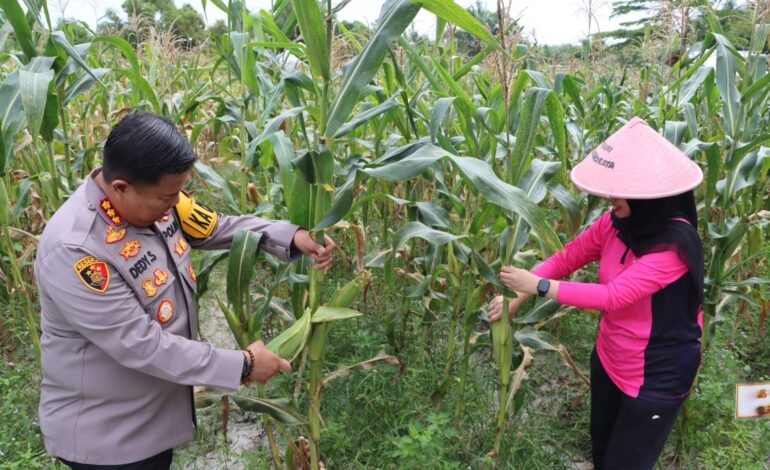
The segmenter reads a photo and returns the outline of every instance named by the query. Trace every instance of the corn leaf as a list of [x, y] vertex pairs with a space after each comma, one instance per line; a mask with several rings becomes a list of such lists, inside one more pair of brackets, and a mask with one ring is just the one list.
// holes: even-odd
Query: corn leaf
[[312, 323], [320, 323], [340, 320], [357, 317], [362, 315], [362, 313], [350, 308], [338, 307], [320, 306], [313, 314], [311, 319]]
[[234, 234], [228, 259], [227, 280], [227, 298], [234, 311], [243, 322], [251, 312], [247, 312], [244, 307], [249, 291], [249, 284], [255, 272], [256, 256], [258, 251], [262, 233], [239, 229]]
[[420, 10], [420, 6], [415, 4], [408, 0], [388, 0], [383, 6], [377, 24], [377, 28], [365, 46], [362, 52], [345, 65], [342, 82], [336, 96], [329, 109], [328, 121], [325, 131], [327, 137], [334, 136], [343, 123], [348, 117], [359, 100], [361, 92], [369, 83], [383, 62], [387, 49], [392, 41], [399, 37], [414, 18]]
[[290, 406], [288, 399], [271, 399], [252, 397], [248, 397], [237, 395], [230, 395], [230, 397], [241, 409], [254, 412], [264, 413], [270, 416], [277, 421], [286, 425], [292, 426], [305, 424], [305, 421], [297, 410]]
[[327, 47], [326, 32], [322, 14], [317, 0], [291, 0], [293, 10], [296, 15], [302, 37], [305, 43], [306, 51], [306, 57], [314, 74], [325, 81], [330, 80], [330, 52]]

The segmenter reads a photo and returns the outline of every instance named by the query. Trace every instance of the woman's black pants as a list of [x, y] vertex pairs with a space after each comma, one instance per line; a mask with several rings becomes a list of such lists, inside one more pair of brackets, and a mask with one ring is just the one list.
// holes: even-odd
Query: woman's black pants
[[591, 357], [591, 422], [590, 426], [593, 459], [596, 470], [649, 470], [653, 468], [663, 448], [684, 400], [668, 401], [650, 401], [630, 397], [617, 388], [605, 371], [594, 348]]

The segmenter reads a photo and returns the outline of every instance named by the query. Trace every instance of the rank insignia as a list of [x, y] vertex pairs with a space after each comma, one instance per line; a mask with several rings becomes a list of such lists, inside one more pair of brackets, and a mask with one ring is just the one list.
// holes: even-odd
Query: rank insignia
[[129, 258], [137, 255], [141, 247], [141, 245], [138, 240], [127, 240], [123, 245], [123, 246], [119, 253], [126, 261]]
[[101, 210], [112, 223], [117, 226], [123, 225], [124, 221], [120, 215], [117, 211], [112, 205], [111, 201], [106, 197], [101, 200], [99, 206]]
[[160, 323], [163, 324], [167, 323], [173, 316], [174, 312], [174, 303], [170, 300], [163, 300], [158, 307], [157, 312], [157, 318]]
[[154, 283], [156, 286], [160, 286], [166, 283], [168, 278], [168, 276], [167, 272], [159, 268], [160, 269], [156, 269], [153, 273], [154, 277]]
[[116, 230], [112, 228], [113, 227], [108, 225], [105, 240], [107, 244], [112, 244], [116, 243], [120, 241], [125, 237], [126, 233], [126, 228]]
[[157, 288], [154, 284], [154, 282], [151, 278], [146, 278], [142, 283], [142, 287], [146, 293], [148, 297], [153, 297], [155, 296], [157, 292]]
[[89, 289], [102, 293], [106, 291], [110, 280], [110, 276], [107, 264], [91, 256], [87, 256], [77, 261], [73, 266], [80, 279]]
[[189, 246], [183, 236], [179, 236], [176, 242], [174, 247], [174, 251], [180, 256], [187, 250]]
[[196, 275], [192, 264], [189, 264], [187, 268], [189, 274], [193, 282], [197, 282]]

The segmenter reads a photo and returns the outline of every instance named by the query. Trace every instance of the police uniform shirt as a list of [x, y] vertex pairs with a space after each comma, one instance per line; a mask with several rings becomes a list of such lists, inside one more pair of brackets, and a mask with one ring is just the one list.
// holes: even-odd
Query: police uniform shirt
[[237, 228], [263, 232], [262, 249], [286, 261], [300, 255], [291, 245], [298, 226], [249, 216], [231, 217], [216, 213], [182, 193], [173, 213], [149, 227], [136, 227], [126, 223], [94, 180], [97, 168], [53, 216], [41, 236], [35, 267], [41, 307], [42, 382], [39, 415], [46, 448], [51, 455], [80, 463], [100, 465], [124, 464], [141, 460], [192, 439], [192, 384], [237, 390], [244, 361], [242, 351], [221, 349], [197, 340], [195, 290], [196, 280], [190, 257], [190, 248], [217, 249], [228, 247]]

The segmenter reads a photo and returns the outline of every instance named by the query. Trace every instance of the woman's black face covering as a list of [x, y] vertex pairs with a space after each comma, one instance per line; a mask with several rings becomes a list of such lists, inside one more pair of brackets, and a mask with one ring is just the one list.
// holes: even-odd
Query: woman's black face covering
[[[627, 200], [631, 212], [630, 216], [621, 219], [612, 214], [613, 226], [619, 230], [618, 237], [626, 244], [637, 258], [646, 254], [670, 250], [675, 251], [687, 266], [692, 277], [698, 301], [702, 303], [703, 293], [704, 263], [702, 243], [697, 233], [697, 211], [693, 192], [689, 191], [680, 195], [648, 200]], [[690, 223], [674, 220], [678, 218], [685, 219]]]

